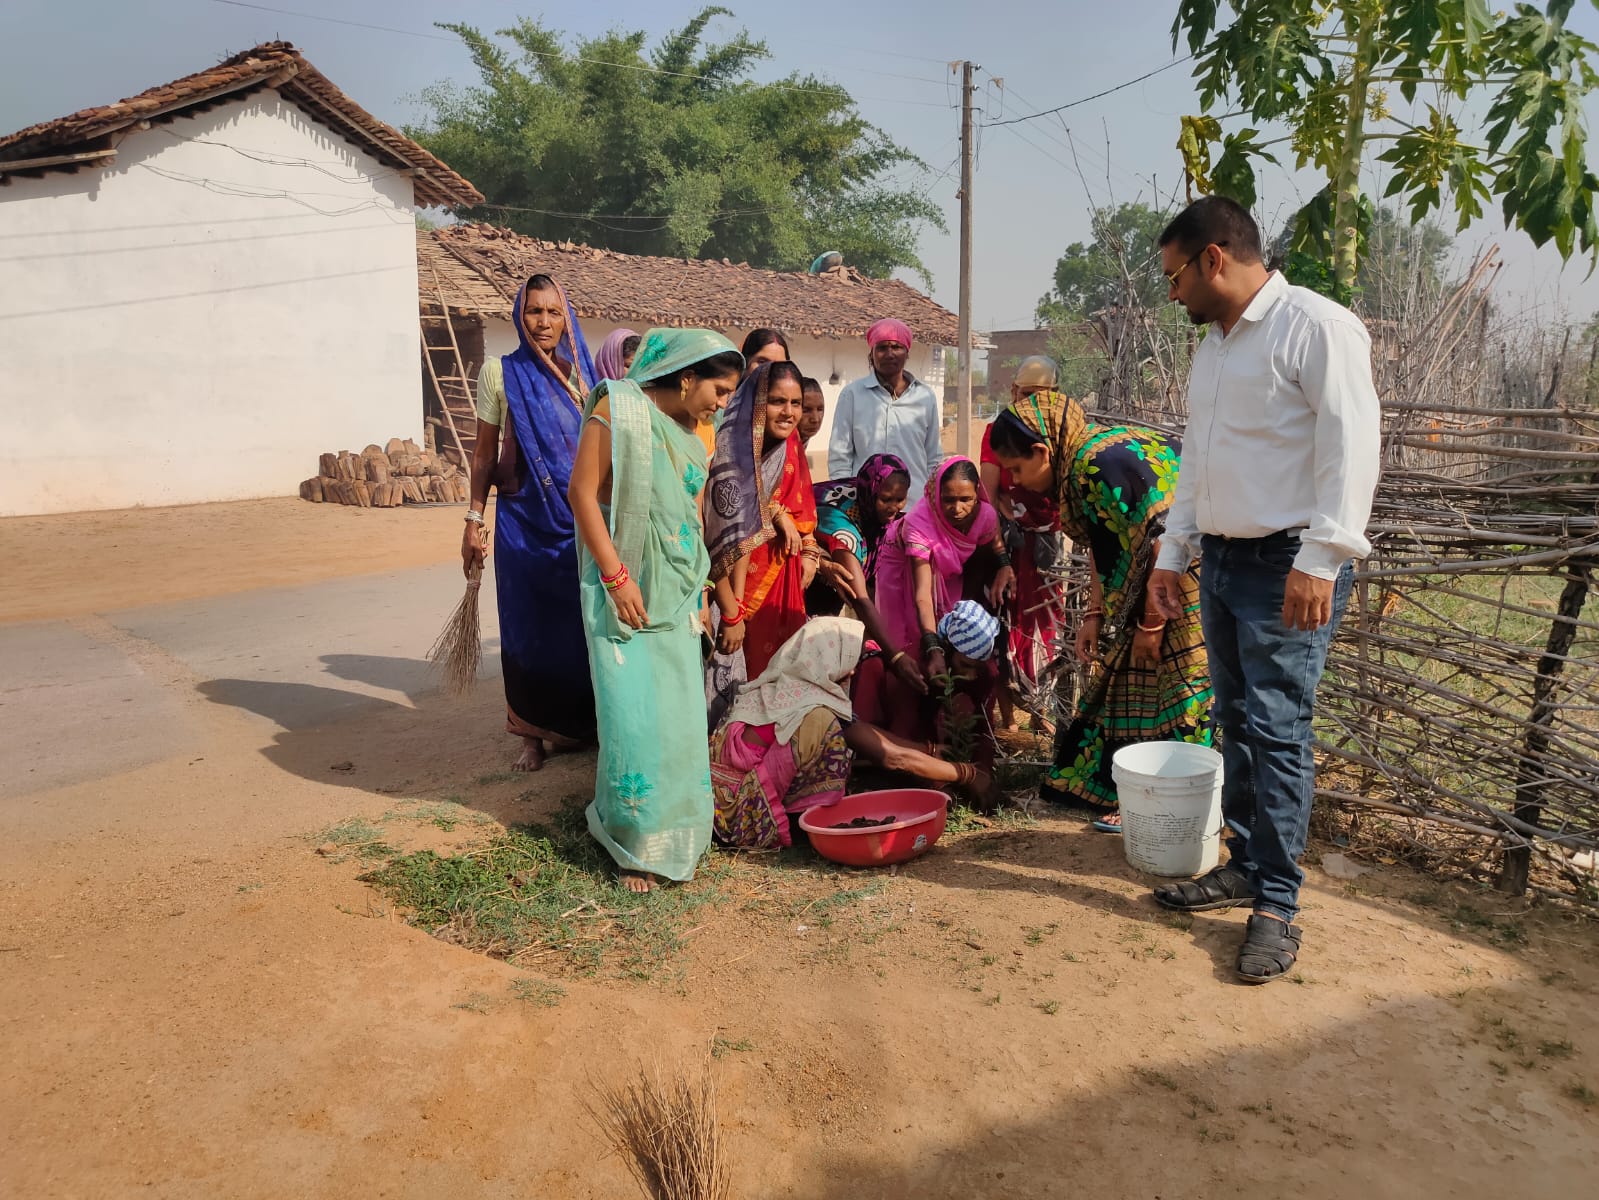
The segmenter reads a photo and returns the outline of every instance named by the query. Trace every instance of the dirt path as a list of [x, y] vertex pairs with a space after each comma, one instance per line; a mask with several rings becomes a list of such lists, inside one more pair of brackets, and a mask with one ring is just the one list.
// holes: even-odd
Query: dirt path
[[[739, 1197], [1040, 1197], [1269, 1196], [1360, 1197], [1577, 1195], [1587, 1188], [1599, 1113], [1574, 1097], [1599, 1085], [1599, 1036], [1590, 1018], [1599, 979], [1591, 931], [1551, 916], [1500, 911], [1397, 871], [1342, 885], [1312, 871], [1306, 960], [1296, 982], [1245, 990], [1226, 980], [1240, 918], [1172, 919], [1153, 908], [1110, 840], [1065, 820], [959, 837], [895, 876], [846, 874], [815, 885], [841, 895], [826, 918], [794, 901], [781, 874], [753, 866], [691, 936], [687, 952], [649, 980], [576, 977], [548, 959], [512, 966], [427, 938], [355, 879], [363, 867], [317, 856], [318, 830], [356, 814], [378, 819], [412, 799], [456, 798], [494, 820], [527, 821], [587, 787], [592, 758], [559, 759], [535, 784], [484, 770], [505, 756], [492, 695], [464, 707], [435, 703], [260, 743], [220, 715], [205, 761], [164, 763], [106, 782], [43, 795], [0, 848], [1, 1005], [7, 1051], [0, 1069], [0, 1121], [11, 1185], [28, 1195], [625, 1197], [636, 1194], [584, 1115], [591, 1078], [627, 1072], [640, 1059], [696, 1060], [713, 1047]], [[466, 840], [477, 834], [391, 816], [384, 835], [404, 845]], [[98, 826], [60, 841], [49, 813], [98, 811]], [[516, 999], [521, 978], [554, 1006]]]
[[0, 558], [7, 586], [0, 590], [0, 622], [68, 618], [101, 611], [432, 564], [457, 559], [463, 510], [459, 505], [372, 509], [316, 504], [283, 498], [203, 505], [0, 519]]
[[[688, 930], [686, 948], [637, 976], [577, 973], [560, 953], [506, 964], [427, 936], [361, 881], [358, 857], [317, 852], [331, 826], [361, 816], [397, 848], [468, 846], [501, 823], [527, 823], [590, 791], [592, 755], [560, 757], [536, 778], [509, 776], [499, 697], [488, 687], [463, 704], [425, 695], [322, 727], [283, 729], [196, 693], [183, 703], [205, 739], [202, 751], [0, 805], [0, 1152], [8, 1194], [51, 1197], [632, 1197], [639, 1194], [585, 1115], [592, 1079], [620, 1077], [641, 1061], [713, 1062], [738, 1197], [800, 1200], [1078, 1197], [1563, 1197], [1589, 1193], [1599, 1124], [1599, 957], [1591, 925], [1387, 868], [1342, 883], [1311, 867], [1303, 964], [1293, 981], [1248, 990], [1228, 977], [1242, 919], [1237, 913], [1182, 919], [1155, 909], [1114, 840], [1058, 818], [955, 835], [897, 874], [839, 872], [763, 859], [740, 862]], [[233, 541], [262, 546], [265, 577], [317, 561], [327, 573], [390, 567], [435, 513], [368, 513], [268, 502], [234, 527]], [[121, 592], [147, 599], [192, 578], [141, 566], [152, 544], [178, 551], [221, 518], [130, 516], [143, 541]], [[61, 611], [58, 590], [78, 577], [33, 565], [33, 602]], [[250, 587], [248, 558], [232, 550], [205, 582]], [[448, 544], [460, 514], [438, 510], [436, 537]]]

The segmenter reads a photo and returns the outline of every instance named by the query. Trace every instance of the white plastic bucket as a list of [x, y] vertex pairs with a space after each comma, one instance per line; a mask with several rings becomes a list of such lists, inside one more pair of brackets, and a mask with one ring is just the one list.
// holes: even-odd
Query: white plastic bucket
[[1112, 776], [1117, 786], [1125, 854], [1130, 865], [1143, 872], [1164, 877], [1187, 877], [1202, 874], [1216, 866], [1220, 853], [1222, 756], [1211, 748], [1179, 741], [1143, 742], [1117, 750], [1112, 759]]

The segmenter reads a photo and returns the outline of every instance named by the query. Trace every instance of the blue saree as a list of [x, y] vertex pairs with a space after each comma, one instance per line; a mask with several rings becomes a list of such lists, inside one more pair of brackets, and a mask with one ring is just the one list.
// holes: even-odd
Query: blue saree
[[[574, 521], [566, 495], [581, 425], [579, 405], [548, 359], [530, 344], [523, 326], [524, 286], [513, 309], [520, 348], [501, 359], [506, 403], [494, 533], [494, 566], [500, 630], [502, 667], [510, 732], [526, 736], [552, 734], [580, 741], [592, 740], [595, 732], [594, 702], [584, 644]], [[596, 377], [592, 360], [569, 302], [563, 350], [575, 366], [573, 382], [581, 392]]]
[[622, 869], [681, 881], [690, 879], [711, 838], [713, 805], [705, 707], [696, 701], [703, 691], [699, 612], [710, 564], [697, 499], [707, 479], [707, 458], [701, 440], [658, 409], [638, 385], [733, 348], [723, 337], [701, 330], [651, 330], [627, 380], [603, 383], [589, 398], [585, 419], [604, 420], [593, 413], [601, 397], [609, 397], [611, 440], [611, 500], [606, 521], [618, 555], [642, 593], [649, 624], [637, 631], [619, 620], [586, 545], [580, 545], [581, 594], [597, 713], [599, 745], [595, 796], [586, 813], [589, 830]]

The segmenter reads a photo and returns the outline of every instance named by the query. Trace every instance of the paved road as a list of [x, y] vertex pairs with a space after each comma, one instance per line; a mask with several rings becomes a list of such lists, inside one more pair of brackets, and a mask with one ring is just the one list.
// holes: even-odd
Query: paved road
[[[213, 703], [260, 724], [265, 736], [276, 730], [305, 730], [413, 697], [438, 686], [424, 655], [463, 591], [459, 565], [441, 566], [102, 613], [87, 619], [0, 625], [0, 800], [106, 776], [204, 748]], [[480, 613], [484, 630], [484, 677], [499, 675], [497, 627], [491, 579], [486, 579]]]

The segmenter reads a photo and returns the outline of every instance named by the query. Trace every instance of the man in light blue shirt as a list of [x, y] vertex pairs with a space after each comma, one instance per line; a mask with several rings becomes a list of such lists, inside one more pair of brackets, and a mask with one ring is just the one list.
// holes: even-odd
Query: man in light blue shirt
[[867, 333], [872, 374], [851, 382], [840, 392], [829, 442], [828, 473], [831, 480], [855, 476], [870, 456], [880, 453], [893, 453], [905, 463], [911, 476], [910, 499], [913, 504], [945, 457], [941, 441], [942, 405], [932, 389], [905, 370], [912, 340], [911, 330], [902, 322], [891, 318], [876, 322]]

